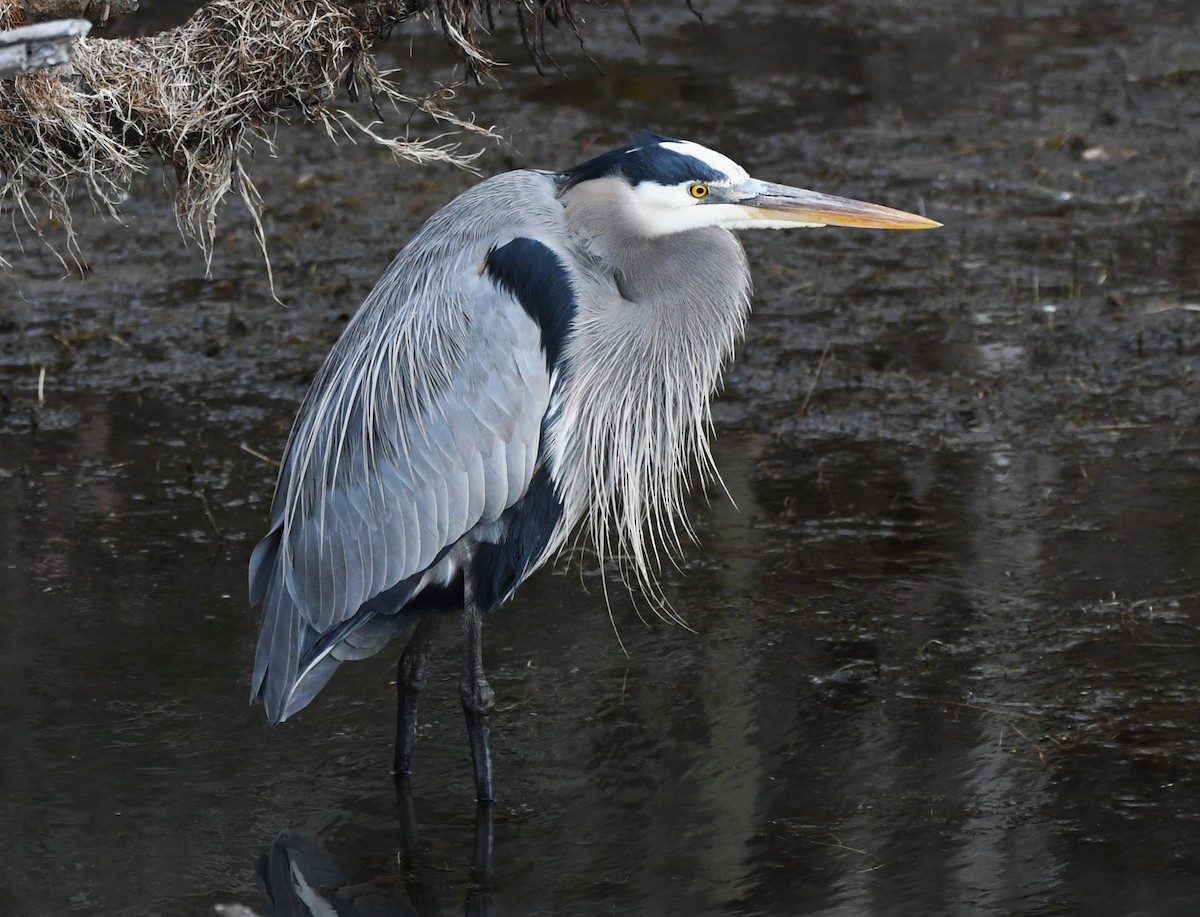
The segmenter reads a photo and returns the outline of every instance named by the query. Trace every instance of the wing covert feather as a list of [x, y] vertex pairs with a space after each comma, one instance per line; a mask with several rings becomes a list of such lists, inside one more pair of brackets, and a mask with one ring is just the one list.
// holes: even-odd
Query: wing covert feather
[[[310, 497], [297, 499], [291, 515], [283, 519], [281, 562], [291, 596], [310, 624], [321, 632], [354, 614], [366, 599], [432, 564], [440, 550], [462, 538], [479, 522], [492, 522], [523, 493], [533, 473], [529, 455], [536, 452], [549, 395], [549, 378], [545, 373], [531, 385], [521, 376], [519, 385], [492, 385], [498, 371], [478, 381], [485, 389], [455, 379], [441, 397], [452, 406], [443, 425], [438, 409], [427, 410], [422, 418], [377, 414], [376, 439], [396, 435], [388, 426], [404, 429], [409, 461], [402, 465], [392, 456], [343, 454], [331, 486], [314, 487], [314, 473], [325, 469], [299, 465], [300, 478], [290, 482], [296, 493]], [[536, 325], [514, 304], [495, 302], [487, 336], [474, 341], [465, 358], [474, 362], [487, 361], [490, 350], [539, 349]], [[495, 292], [485, 298], [495, 301], [507, 298]], [[381, 479], [382, 486], [368, 486], [368, 479]]]

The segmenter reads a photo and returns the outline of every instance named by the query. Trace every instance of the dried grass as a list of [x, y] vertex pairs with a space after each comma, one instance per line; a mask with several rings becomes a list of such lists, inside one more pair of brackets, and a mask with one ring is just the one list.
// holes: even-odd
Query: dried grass
[[[355, 11], [326, 0], [213, 0], [181, 27], [140, 39], [82, 39], [71, 71], [44, 71], [0, 81], [0, 204], [10, 209], [14, 237], [19, 247], [22, 223], [48, 244], [42, 230], [47, 216], [62, 229], [70, 255], [80, 259], [72, 227], [72, 203], [82, 190], [98, 209], [115, 218], [133, 176], [144, 169], [147, 155], [156, 155], [173, 167], [177, 182], [174, 199], [179, 225], [211, 257], [218, 204], [233, 187], [254, 218], [262, 245], [261, 201], [242, 160], [256, 139], [270, 144], [272, 127], [289, 112], [323, 124], [330, 135], [363, 136], [389, 149], [396, 158], [419, 164], [437, 161], [466, 165], [471, 159], [447, 133], [426, 140], [385, 136], [332, 104], [340, 85], [369, 94], [375, 103], [426, 111], [453, 132], [467, 131], [492, 136], [491, 131], [451, 113], [439, 98], [418, 99], [405, 94], [376, 68], [369, 44], [377, 32], [363, 26], [361, 13], [379, 5], [363, 4]], [[477, 74], [492, 64], [478, 49], [470, 23], [474, 1], [453, 3], [459, 15], [442, 17], [449, 39], [470, 52], [467, 65]], [[12, 0], [0, 0], [0, 29], [18, 24]], [[418, 0], [410, 4], [386, 4], [386, 9], [414, 12], [428, 5]]]

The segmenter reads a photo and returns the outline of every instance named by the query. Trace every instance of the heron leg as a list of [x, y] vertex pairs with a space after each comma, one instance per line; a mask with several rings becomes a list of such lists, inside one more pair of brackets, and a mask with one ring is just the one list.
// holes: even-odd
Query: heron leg
[[418, 622], [406, 648], [400, 658], [397, 671], [397, 722], [393, 772], [396, 776], [410, 774], [411, 757], [416, 738], [417, 708], [420, 694], [426, 682], [433, 641], [442, 617], [435, 610], [426, 613]]
[[484, 675], [482, 656], [482, 624], [481, 615], [468, 586], [464, 610], [465, 628], [464, 651], [464, 665], [460, 681], [460, 691], [473, 758], [477, 800], [484, 805], [494, 802], [491, 745], [491, 727], [490, 716], [495, 706], [495, 696]]

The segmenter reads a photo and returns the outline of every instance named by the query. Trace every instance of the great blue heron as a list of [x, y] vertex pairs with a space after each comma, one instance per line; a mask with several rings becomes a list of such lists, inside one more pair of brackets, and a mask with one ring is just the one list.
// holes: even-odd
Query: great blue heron
[[641, 583], [651, 585], [660, 549], [677, 545], [681, 506], [692, 468], [715, 473], [709, 449], [710, 401], [749, 313], [750, 277], [744, 251], [730, 230], [834, 225], [896, 229], [935, 228], [932, 220], [877, 205], [759, 181], [726, 156], [692, 142], [642, 134], [625, 146], [561, 171], [517, 170], [484, 181], [435, 213], [394, 260], [338, 340], [302, 404], [284, 453], [267, 533], [251, 555], [250, 602], [264, 602], [250, 696], [264, 701], [270, 721], [280, 722], [309, 703], [341, 661], [371, 656], [411, 624], [417, 624], [399, 663], [396, 772], [408, 774], [418, 697], [437, 624], [446, 610], [464, 612], [465, 662], [460, 684], [480, 802], [493, 799], [489, 717], [495, 702], [481, 665], [481, 621], [576, 533], [601, 556], [621, 556]]

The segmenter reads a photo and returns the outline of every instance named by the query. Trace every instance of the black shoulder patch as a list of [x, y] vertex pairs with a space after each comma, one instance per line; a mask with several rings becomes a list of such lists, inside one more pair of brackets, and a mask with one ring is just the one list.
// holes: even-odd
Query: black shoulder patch
[[485, 268], [490, 278], [515, 298], [540, 328], [548, 368], [552, 369], [559, 365], [576, 310], [575, 294], [568, 271], [557, 254], [544, 244], [532, 239], [521, 237], [490, 251], [485, 260]]
[[528, 575], [532, 566], [550, 541], [563, 515], [563, 508], [548, 470], [543, 463], [535, 473], [523, 497], [506, 510], [502, 517], [506, 524], [503, 539], [500, 543], [478, 543], [470, 563], [470, 575], [475, 588], [476, 601], [484, 613], [497, 608]]

